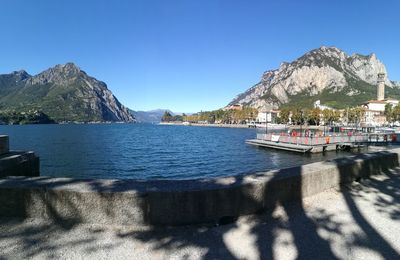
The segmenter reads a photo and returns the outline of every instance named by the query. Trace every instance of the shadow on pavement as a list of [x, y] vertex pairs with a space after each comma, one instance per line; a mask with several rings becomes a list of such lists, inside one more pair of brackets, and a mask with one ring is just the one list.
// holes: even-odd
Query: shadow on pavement
[[[258, 259], [275, 259], [279, 258], [274, 247], [278, 244], [284, 247], [293, 248], [297, 259], [336, 259], [341, 258], [333, 250], [330, 235], [321, 236], [321, 231], [338, 236], [342, 236], [342, 223], [335, 219], [334, 215], [321, 209], [313, 216], [307, 215], [307, 208], [302, 197], [302, 180], [301, 175], [302, 167], [295, 168], [299, 177], [291, 183], [283, 182], [279, 170], [272, 180], [279, 185], [265, 186], [264, 195], [264, 212], [248, 217], [249, 223], [244, 223], [228, 216], [219, 223], [186, 227], [172, 227], [127, 231], [123, 229], [114, 232], [114, 237], [107, 247], [101, 248], [98, 241], [101, 230], [91, 229], [84, 229], [89, 234], [81, 238], [72, 238], [66, 243], [59, 241], [59, 234], [68, 234], [79, 227], [80, 218], [78, 211], [70, 218], [66, 219], [58, 215], [57, 211], [46, 197], [41, 197], [46, 206], [49, 213], [53, 215], [56, 223], [38, 225], [30, 225], [23, 229], [3, 228], [8, 225], [17, 225], [14, 220], [0, 219], [0, 251], [13, 252], [5, 246], [11, 246], [9, 241], [18, 241], [21, 245], [15, 248], [20, 254], [27, 258], [42, 256], [44, 251], [47, 257], [57, 257], [57, 250], [73, 250], [78, 247], [85, 248], [85, 253], [90, 254], [100, 250], [105, 250], [111, 254], [118, 243], [146, 243], [153, 252], [171, 252], [182, 250], [181, 257], [186, 258], [221, 259], [233, 259], [246, 258], [227, 242], [232, 233], [242, 228], [248, 224], [248, 236], [241, 238], [245, 239], [251, 237], [255, 240], [251, 242], [253, 247], [252, 257]], [[398, 253], [362, 214], [356, 201], [363, 198], [364, 190], [352, 185], [350, 189], [342, 186], [341, 191], [352, 218], [366, 236], [358, 237], [349, 246], [362, 247], [380, 254], [385, 259], [398, 259]], [[380, 169], [386, 173], [386, 178], [366, 180], [367, 184], [375, 194], [377, 199], [372, 203], [379, 211], [394, 220], [400, 219], [400, 211], [399, 207], [400, 193], [398, 174], [387, 169]], [[340, 180], [343, 184], [349, 181], [349, 176], [354, 173], [348, 172], [347, 168], [341, 168]], [[291, 239], [284, 241], [277, 241], [277, 234], [284, 231], [290, 234]], [[338, 164], [351, 162], [352, 158], [344, 158], [333, 161]], [[70, 211], [74, 211], [74, 202], [64, 201]], [[106, 213], [113, 205], [99, 205]], [[99, 189], [98, 183], [92, 182], [93, 191]], [[12, 258], [12, 255], [1, 255], [0, 259]], [[238, 176], [235, 181], [239, 184], [243, 181], [242, 177]], [[239, 237], [236, 243], [248, 243]], [[193, 255], [191, 250], [197, 249], [198, 255]], [[112, 192], [115, 187], [109, 185], [108, 190]], [[374, 165], [364, 164], [363, 167], [374, 167]]]

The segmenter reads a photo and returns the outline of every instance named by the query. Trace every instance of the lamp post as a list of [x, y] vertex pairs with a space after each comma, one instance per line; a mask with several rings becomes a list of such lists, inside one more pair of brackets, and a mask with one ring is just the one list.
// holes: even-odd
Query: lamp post
[[266, 111], [266, 115], [265, 113], [266, 117], [264, 118], [266, 119], [265, 124], [266, 122], [266, 137], [268, 133], [268, 114]]
[[301, 110], [300, 113], [300, 137], [302, 137], [302, 132], [303, 118], [303, 110]]

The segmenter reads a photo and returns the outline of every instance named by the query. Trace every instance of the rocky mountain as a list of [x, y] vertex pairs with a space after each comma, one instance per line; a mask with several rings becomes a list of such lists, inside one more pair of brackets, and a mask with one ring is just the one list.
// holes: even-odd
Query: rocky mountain
[[0, 109], [5, 110], [26, 111], [30, 110], [41, 111], [56, 121], [78, 121], [82, 122], [93, 121], [119, 121], [130, 122], [134, 121], [134, 117], [130, 114], [127, 108], [122, 105], [108, 88], [106, 84], [88, 75], [76, 65], [72, 63], [58, 65], [33, 76], [22, 70], [6, 74], [0, 75]]
[[168, 111], [170, 114], [175, 115], [173, 112], [167, 109], [154, 109], [156, 110], [144, 111], [136, 111], [130, 110], [131, 114], [134, 116], [137, 121], [137, 122], [148, 123], [157, 123], [161, 122], [161, 119], [165, 112], [166, 111]]
[[[376, 99], [376, 90], [377, 74], [380, 72], [386, 73], [386, 69], [383, 63], [377, 59], [375, 54], [366, 55], [354, 54], [350, 56], [341, 50], [335, 47], [327, 47], [323, 46], [307, 53], [291, 63], [283, 62], [278, 69], [266, 71], [259, 82], [249, 89], [235, 98], [229, 105], [240, 104], [257, 108], [277, 108], [282, 106], [291, 106], [310, 107], [315, 100], [321, 100], [321, 103], [337, 108], [356, 105], [371, 99]], [[385, 95], [387, 97], [400, 98], [400, 84], [387, 79]]]

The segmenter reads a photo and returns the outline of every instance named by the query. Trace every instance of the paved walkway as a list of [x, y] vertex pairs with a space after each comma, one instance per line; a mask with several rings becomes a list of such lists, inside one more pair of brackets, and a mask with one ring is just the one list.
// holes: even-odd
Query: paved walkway
[[217, 226], [195, 226], [152, 230], [144, 227], [121, 227], [115, 226], [52, 224], [31, 220], [18, 221], [0, 218], [0, 259], [41, 259], [45, 258], [68, 259], [400, 259], [400, 168], [390, 174], [377, 176], [342, 189], [343, 192], [332, 190], [304, 199], [302, 205], [277, 205], [273, 211], [264, 215], [242, 217], [228, 224]]

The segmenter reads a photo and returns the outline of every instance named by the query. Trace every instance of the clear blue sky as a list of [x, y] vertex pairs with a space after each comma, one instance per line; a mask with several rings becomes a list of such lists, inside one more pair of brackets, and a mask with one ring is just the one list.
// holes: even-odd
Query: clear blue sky
[[174, 111], [187, 112], [215, 109], [225, 106], [231, 99], [257, 82], [265, 70], [276, 68], [283, 61], [290, 61], [300, 56], [305, 52], [323, 45], [339, 47], [350, 54], [356, 52], [363, 54], [376, 53], [379, 59], [386, 64], [390, 80], [400, 80], [400, 1], [262, 1], [206, 0], [168, 1], [134, 0], [130, 1], [48, 0], [25, 1], [15, 0], [0, 0], [0, 73], [8, 73], [14, 70], [24, 69], [33, 75], [58, 63], [74, 62], [89, 74], [105, 82], [122, 103], [135, 110], [146, 110], [158, 108], [169, 108]]

